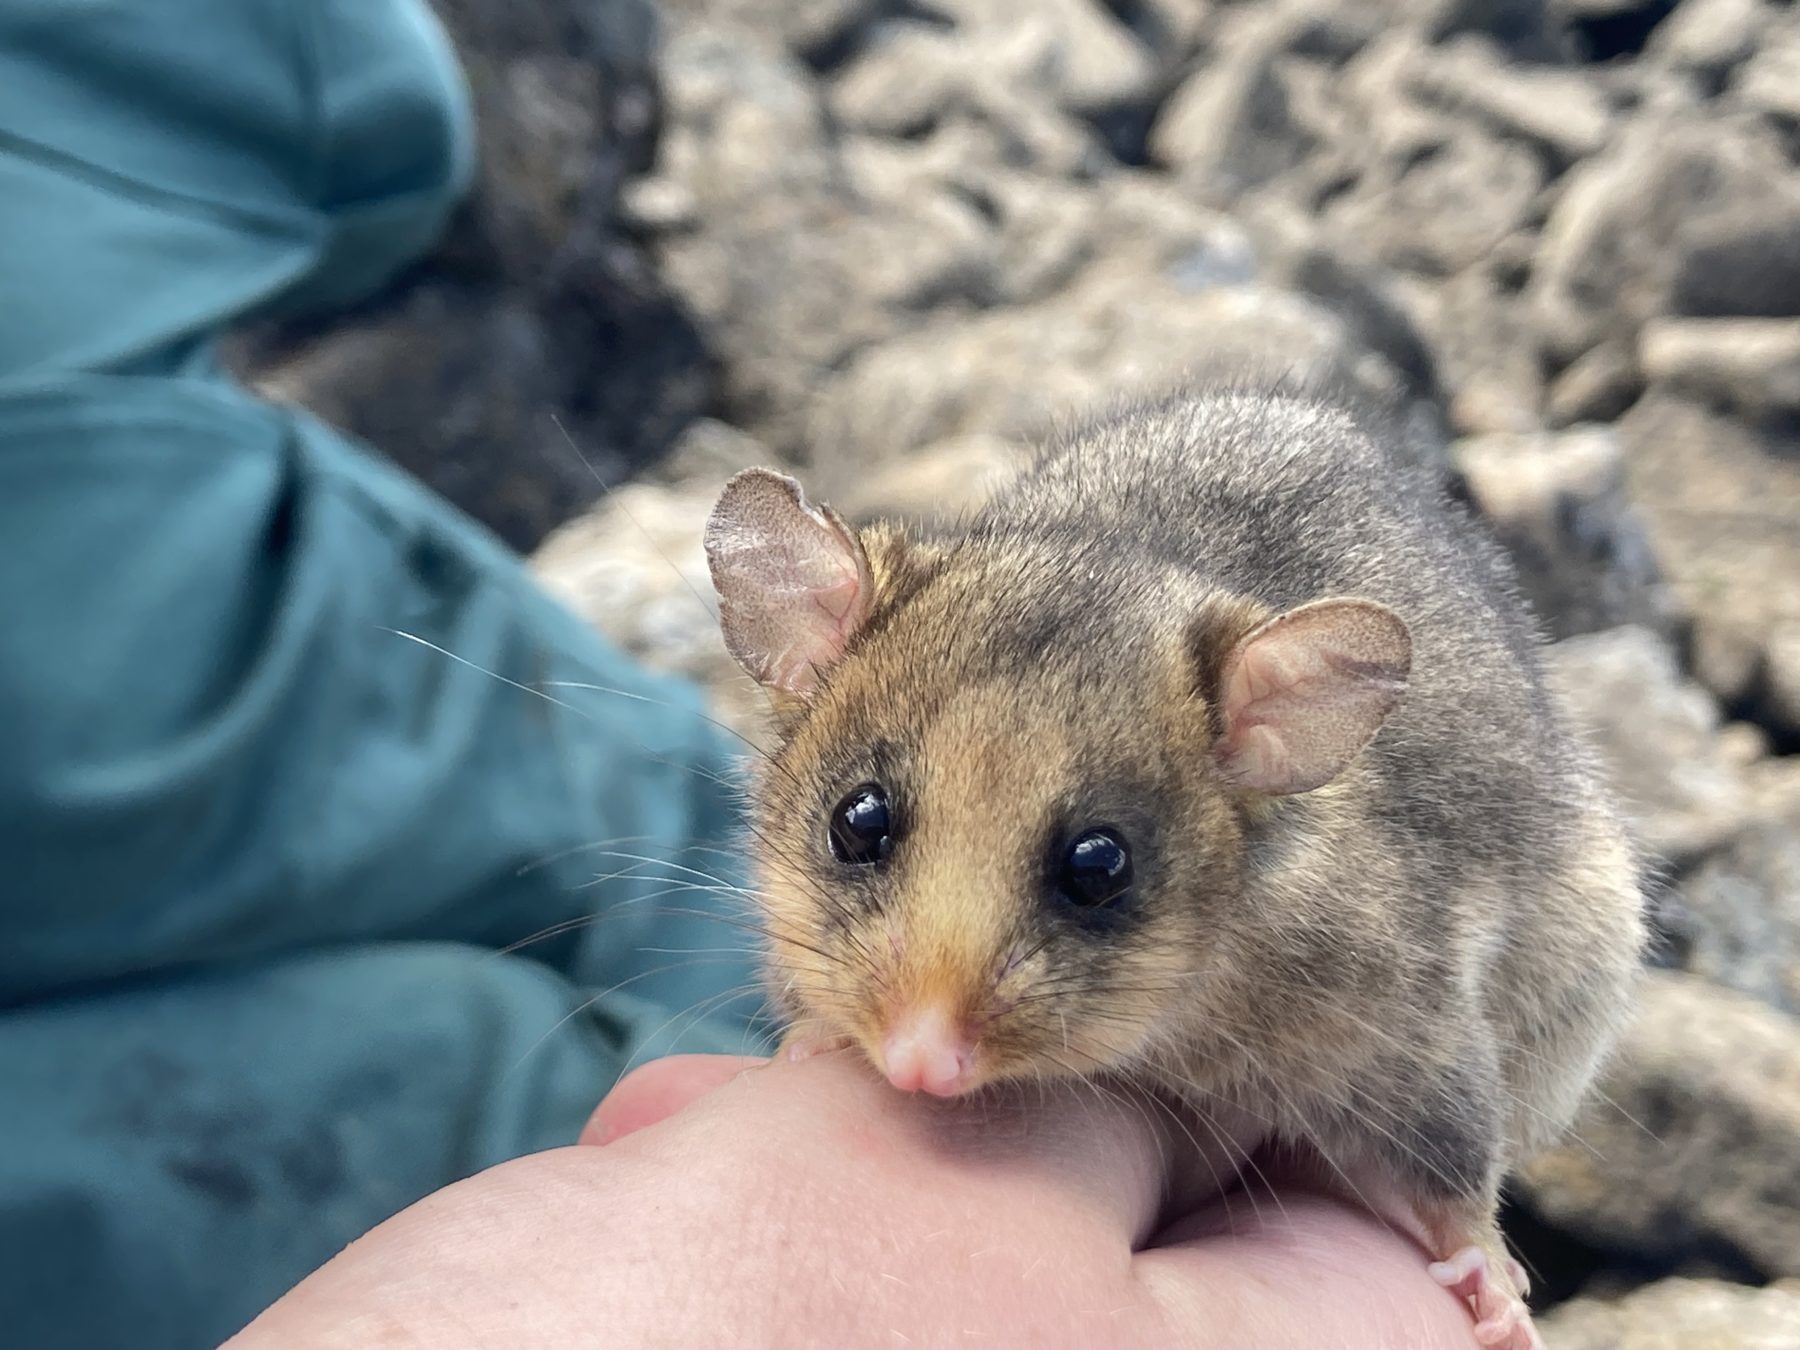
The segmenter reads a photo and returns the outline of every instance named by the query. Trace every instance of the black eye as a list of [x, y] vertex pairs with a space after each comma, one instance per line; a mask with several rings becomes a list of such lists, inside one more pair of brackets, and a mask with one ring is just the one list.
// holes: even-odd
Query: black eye
[[1077, 836], [1068, 844], [1060, 863], [1056, 883], [1059, 894], [1071, 904], [1085, 908], [1096, 908], [1114, 904], [1126, 894], [1132, 884], [1132, 867], [1129, 849], [1122, 837], [1109, 829], [1092, 829]]
[[855, 865], [874, 864], [886, 860], [892, 846], [890, 811], [885, 790], [877, 784], [864, 784], [853, 790], [842, 799], [832, 812], [828, 833], [831, 850], [840, 862]]

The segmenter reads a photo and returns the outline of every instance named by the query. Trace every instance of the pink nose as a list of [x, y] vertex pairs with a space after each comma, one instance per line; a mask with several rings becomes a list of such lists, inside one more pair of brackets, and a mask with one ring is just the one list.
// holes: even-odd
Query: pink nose
[[923, 1091], [941, 1097], [955, 1096], [970, 1085], [974, 1048], [963, 1029], [939, 1009], [930, 1007], [903, 1012], [891, 1025], [882, 1043], [883, 1067], [890, 1084], [903, 1091]]

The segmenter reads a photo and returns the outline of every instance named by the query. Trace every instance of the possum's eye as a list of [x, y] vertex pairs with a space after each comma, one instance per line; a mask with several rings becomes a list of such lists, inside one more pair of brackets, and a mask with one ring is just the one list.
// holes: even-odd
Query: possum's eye
[[1075, 836], [1067, 845], [1057, 870], [1056, 887], [1061, 897], [1072, 905], [1089, 909], [1113, 905], [1123, 898], [1131, 886], [1133, 875], [1129, 848], [1122, 836], [1110, 829], [1092, 829]]
[[885, 791], [879, 784], [868, 783], [855, 788], [841, 800], [832, 812], [828, 830], [829, 843], [834, 856], [841, 862], [853, 865], [875, 864], [885, 860], [891, 851], [892, 841], [890, 809]]

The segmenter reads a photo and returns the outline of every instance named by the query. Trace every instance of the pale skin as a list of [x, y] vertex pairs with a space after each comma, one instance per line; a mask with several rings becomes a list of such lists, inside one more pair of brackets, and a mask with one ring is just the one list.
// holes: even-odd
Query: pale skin
[[605, 1346], [996, 1346], [1365, 1347], [1398, 1350], [1466, 1350], [1475, 1344], [1466, 1308], [1429, 1277], [1419, 1247], [1348, 1204], [1275, 1178], [1275, 1191], [1207, 1200], [1211, 1178], [1183, 1173], [1197, 1153], [1164, 1113], [1078, 1084], [949, 1102], [897, 1092], [851, 1054], [824, 1054], [799, 1062], [685, 1056], [651, 1063], [623, 1080], [595, 1111], [580, 1144], [508, 1162], [428, 1197], [360, 1239], [270, 1308], [226, 1350], [300, 1346], [456, 1350]]

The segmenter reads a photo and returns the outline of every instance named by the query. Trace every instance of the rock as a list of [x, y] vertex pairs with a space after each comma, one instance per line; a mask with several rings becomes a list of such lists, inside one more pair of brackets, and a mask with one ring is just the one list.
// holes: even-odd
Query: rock
[[1551, 385], [1545, 399], [1546, 420], [1552, 427], [1564, 427], [1583, 422], [1610, 421], [1622, 415], [1642, 392], [1643, 380], [1635, 361], [1635, 354], [1619, 343], [1603, 343], [1587, 351], [1558, 375]]
[[1796, 728], [1800, 728], [1800, 622], [1788, 619], [1771, 628], [1764, 638], [1762, 687], [1759, 691], [1765, 717], [1789, 744], [1790, 749], [1795, 749]]
[[1535, 1320], [1548, 1350], [1786, 1350], [1800, 1344], [1800, 1280], [1785, 1280], [1760, 1288], [1714, 1279], [1675, 1278], [1658, 1281], [1614, 1301], [1580, 1297]]
[[921, 325], [934, 307], [992, 293], [997, 286], [995, 231], [966, 200], [945, 191], [911, 192], [909, 182], [842, 182], [827, 190], [789, 190], [703, 204], [700, 226], [665, 241], [663, 254], [666, 272], [683, 301], [705, 322], [713, 351], [724, 365], [722, 412], [788, 457], [804, 454], [804, 416], [821, 383], [860, 350]]
[[1681, 883], [1681, 898], [1693, 921], [1686, 968], [1792, 1015], [1800, 1013], [1800, 815], [1785, 819], [1770, 817], [1749, 825], [1728, 847], [1705, 862]]
[[1319, 228], [1317, 221], [1277, 198], [1264, 197], [1247, 204], [1239, 213], [1253, 232], [1262, 282], [1303, 292], [1344, 321], [1353, 341], [1379, 354], [1394, 368], [1414, 397], [1435, 402], [1440, 396], [1438, 362], [1416, 319], [1405, 282], [1364, 255], [1352, 240]]
[[1765, 419], [1800, 410], [1800, 319], [1651, 319], [1640, 332], [1638, 361], [1649, 381], [1665, 383], [1672, 391], [1688, 394]]
[[1642, 525], [1625, 496], [1623, 460], [1616, 435], [1607, 427], [1587, 426], [1559, 434], [1489, 435], [1457, 441], [1452, 451], [1472, 500], [1512, 555], [1527, 597], [1553, 637], [1560, 639], [1628, 624], [1643, 625], [1666, 635], [1672, 632], [1674, 615]]
[[1677, 0], [1551, 0], [1552, 5], [1580, 53], [1592, 62], [1607, 62], [1641, 53], [1656, 30], [1676, 6]]
[[1639, 119], [1607, 150], [1577, 167], [1557, 200], [1545, 226], [1531, 288], [1532, 302], [1546, 349], [1563, 365], [1607, 338], [1632, 344], [1643, 321], [1667, 312], [1678, 277], [1700, 266], [1694, 254], [1734, 227], [1724, 222], [1782, 209], [1792, 190], [1793, 172], [1771, 134], [1745, 119]]
[[1449, 419], [1459, 434], [1530, 433], [1542, 426], [1543, 382], [1529, 315], [1523, 305], [1503, 294], [1493, 280], [1480, 269], [1470, 269], [1455, 277], [1439, 280], [1409, 277], [1400, 286], [1420, 330], [1428, 339], [1443, 387], [1449, 392]]
[[1654, 34], [1647, 48], [1648, 54], [1674, 69], [1697, 74], [1710, 81], [1721, 82], [1726, 73], [1747, 59], [1757, 47], [1766, 27], [1767, 11], [1760, 0], [1684, 0]]
[[1669, 648], [1650, 630], [1633, 626], [1568, 639], [1550, 648], [1550, 670], [1556, 684], [1592, 732], [1612, 785], [1651, 855], [1680, 868], [1720, 846], [1744, 824], [1748, 802], [1743, 779], [1719, 745], [1720, 713], [1705, 691], [1681, 678]]
[[1239, 27], [1216, 59], [1200, 65], [1172, 94], [1151, 126], [1148, 148], [1153, 161], [1176, 171], [1207, 201], [1228, 201], [1293, 169], [1313, 148], [1316, 138], [1296, 118], [1284, 41], [1288, 35], [1288, 20], [1278, 13], [1272, 22]]
[[1167, 276], [1183, 291], [1244, 284], [1256, 278], [1260, 258], [1243, 226], [1228, 216], [1201, 207], [1160, 175], [1128, 170], [1115, 171], [1085, 190], [1039, 175], [1000, 170], [980, 176], [956, 174], [965, 191], [976, 194], [997, 221], [1000, 268], [999, 298], [1006, 303], [1040, 300], [1064, 288], [1090, 267], [1137, 268], [1149, 276]]
[[1696, 221], [1685, 234], [1672, 279], [1669, 301], [1671, 313], [1700, 317], [1729, 316], [1800, 317], [1800, 174], [1792, 175], [1791, 190], [1728, 215]]
[[636, 482], [617, 489], [589, 512], [564, 524], [547, 538], [531, 558], [532, 569], [546, 588], [619, 646], [651, 668], [692, 678], [708, 691], [714, 717], [754, 740], [765, 732], [766, 699], [730, 657], [720, 636], [715, 597], [702, 546], [704, 527], [723, 482], [698, 479], [680, 488]]
[[[1012, 147], [1042, 167], [1076, 172], [1099, 146], [1089, 127], [1121, 134], [1139, 144], [1159, 78], [1149, 51], [1106, 11], [1083, 0], [1059, 0], [1042, 6], [1009, 2], [1005, 4], [952, 4], [942, 7], [938, 21], [888, 24], [864, 48], [835, 84], [832, 108], [846, 125], [870, 133], [916, 138], [956, 121], [976, 120], [1007, 130]], [[1026, 162], [1019, 153], [1010, 153], [1008, 162]]]
[[689, 424], [667, 456], [646, 476], [649, 480], [672, 486], [697, 481], [710, 485], [721, 485], [736, 472], [753, 467], [780, 468], [780, 458], [764, 444], [735, 427], [711, 418], [701, 418]]
[[1470, 35], [1437, 49], [1419, 63], [1409, 83], [1410, 91], [1448, 112], [1469, 114], [1505, 137], [1526, 141], [1565, 166], [1595, 153], [1608, 142], [1613, 116], [1604, 93], [1578, 70], [1507, 64], [1506, 54], [1486, 38]]
[[1654, 1264], [1677, 1264], [1693, 1252], [1731, 1251], [1769, 1278], [1800, 1275], [1800, 1084], [1800, 1023], [1744, 995], [1718, 988], [1695, 975], [1655, 970], [1644, 978], [1637, 1015], [1589, 1105], [1579, 1116], [1570, 1142], [1537, 1157], [1520, 1170], [1516, 1187], [1531, 1213], [1586, 1242]]
[[909, 201], [794, 197], [764, 201], [714, 217], [714, 225], [668, 250], [668, 270], [680, 294], [707, 320], [715, 351], [727, 364], [725, 410], [738, 422], [788, 454], [801, 452], [805, 410], [827, 375], [862, 349], [919, 326], [934, 304], [991, 290], [995, 259], [992, 232], [970, 206], [944, 194]]
[[1773, 34], [1738, 72], [1731, 90], [1741, 103], [1771, 118], [1784, 122], [1790, 127], [1800, 122], [1800, 27], [1791, 23], [1777, 34]]
[[950, 18], [976, 63], [986, 68], [989, 78], [1027, 86], [1048, 95], [1060, 108], [1085, 118], [1096, 119], [1124, 111], [1146, 110], [1157, 94], [1158, 69], [1151, 53], [1106, 5], [1090, 0], [934, 0], [933, 10]]
[[764, 0], [661, 0], [660, 9], [678, 33], [704, 27], [733, 32], [752, 43], [776, 43], [812, 66], [836, 65], [867, 29], [885, 20], [899, 17], [906, 8], [899, 0], [786, 0], [773, 5]]
[[733, 30], [708, 24], [676, 33], [665, 47], [662, 64], [667, 120], [657, 177], [677, 184], [709, 214], [796, 193], [811, 195], [831, 190], [837, 166], [827, 136], [825, 107], [809, 71], [798, 59], [770, 44], [756, 42]]
[[1336, 145], [1349, 186], [1332, 195], [1324, 212], [1330, 221], [1390, 267], [1431, 277], [1449, 277], [1484, 263], [1500, 242], [1516, 232], [1529, 219], [1547, 179], [1542, 157], [1531, 148], [1464, 117], [1439, 110], [1412, 92], [1416, 86], [1431, 84], [1438, 56], [1415, 36], [1399, 30], [1371, 45], [1347, 66], [1334, 94], [1342, 109], [1337, 119], [1359, 128], [1353, 139], [1338, 131]]
[[849, 520], [858, 524], [877, 519], [902, 519], [930, 530], [944, 527], [972, 514], [1030, 459], [1027, 447], [993, 436], [974, 434], [937, 443], [871, 473], [857, 473], [835, 487], [830, 477], [821, 478], [819, 492]]
[[1642, 513], [1653, 548], [1682, 610], [1693, 619], [1690, 658], [1697, 676], [1721, 701], [1769, 728], [1779, 739], [1800, 736], [1800, 722], [1784, 702], [1771, 697], [1768, 682], [1771, 663], [1787, 664], [1783, 636], [1800, 624], [1800, 467], [1781, 432], [1761, 430], [1686, 401], [1654, 392], [1638, 402], [1618, 424], [1626, 459], [1628, 491]]
[[808, 437], [815, 463], [836, 455], [877, 462], [953, 436], [980, 432], [1023, 443], [1035, 443], [1060, 420], [1084, 415], [1109, 402], [1170, 392], [1203, 368], [1252, 376], [1285, 374], [1296, 383], [1343, 381], [1394, 397], [1401, 383], [1384, 361], [1356, 351], [1341, 320], [1292, 294], [1253, 287], [1208, 287], [1188, 292], [1166, 270], [1159, 282], [1130, 267], [1116, 273], [1096, 267], [1075, 285], [1043, 302], [945, 322], [863, 352], [825, 386], [819, 398]]
[[230, 364], [260, 389], [308, 408], [378, 448], [518, 547], [527, 549], [611, 482], [655, 459], [713, 395], [704, 346], [690, 318], [622, 226], [621, 191], [655, 156], [658, 131], [652, 9], [642, 0], [572, 8], [560, 0], [438, 0], [474, 93], [480, 146], [479, 174], [471, 196], [434, 252], [359, 310], [327, 319], [268, 324], [242, 335], [227, 353]]

